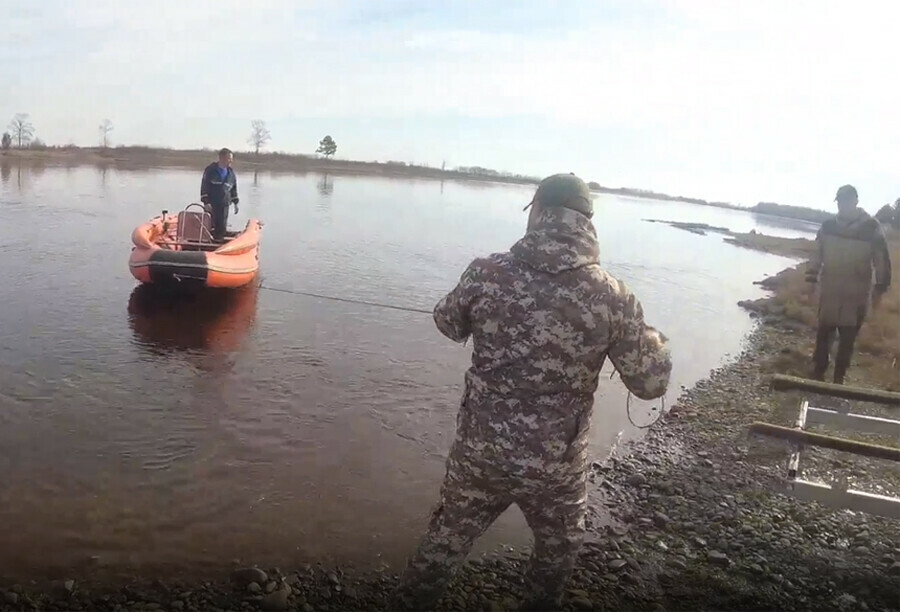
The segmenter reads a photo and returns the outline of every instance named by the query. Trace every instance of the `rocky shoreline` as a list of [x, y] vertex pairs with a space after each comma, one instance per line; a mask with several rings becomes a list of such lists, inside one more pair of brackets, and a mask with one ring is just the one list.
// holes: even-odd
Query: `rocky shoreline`
[[[788, 425], [796, 415], [797, 395], [772, 393], [764, 374], [781, 355], [797, 351], [811, 332], [802, 325], [765, 312], [740, 356], [682, 395], [677, 404], [638, 441], [592, 467], [587, 541], [569, 585], [565, 610], [900, 610], [900, 521], [832, 510], [780, 495], [788, 450], [783, 444], [748, 437], [745, 426], [758, 419]], [[11, 584], [0, 580], [0, 611], [39, 610], [176, 610], [384, 610], [397, 576], [308, 565], [298, 570], [240, 568], [216, 582], [186, 584], [136, 581], [128, 586], [83, 583], [69, 580], [47, 583]], [[502, 557], [470, 558], [445, 600], [442, 609], [500, 611], [517, 609], [521, 599], [520, 577], [529, 551], [511, 551]], [[839, 468], [849, 470], [853, 487], [896, 495], [900, 488], [900, 473], [884, 470], [884, 464], [808, 449], [800, 465], [806, 478], [819, 480]], [[851, 370], [852, 384], [866, 384], [865, 371]]]

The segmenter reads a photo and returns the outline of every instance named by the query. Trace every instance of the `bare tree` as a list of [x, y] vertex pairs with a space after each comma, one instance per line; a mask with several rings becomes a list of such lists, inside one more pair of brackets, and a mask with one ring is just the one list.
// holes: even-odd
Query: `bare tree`
[[253, 120], [251, 123], [251, 134], [247, 142], [253, 146], [254, 146], [255, 154], [258, 155], [261, 148], [265, 146], [267, 142], [271, 139], [271, 135], [269, 131], [266, 127], [265, 122], [261, 120]]
[[323, 154], [327, 158], [331, 157], [336, 153], [337, 147], [336, 143], [330, 135], [327, 135], [320, 141], [318, 149], [317, 148], [316, 153]]
[[109, 144], [109, 134], [114, 128], [112, 122], [108, 119], [104, 119], [99, 126], [100, 138], [100, 144], [102, 148], [108, 148]]
[[15, 141], [18, 148], [22, 148], [30, 143], [34, 135], [34, 127], [30, 122], [28, 113], [17, 113], [14, 117], [9, 126], [12, 136]]

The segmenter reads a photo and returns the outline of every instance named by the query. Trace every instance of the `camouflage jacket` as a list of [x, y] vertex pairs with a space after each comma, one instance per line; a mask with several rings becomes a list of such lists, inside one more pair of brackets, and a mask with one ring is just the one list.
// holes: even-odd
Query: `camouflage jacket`
[[457, 286], [434, 307], [434, 319], [439, 330], [453, 341], [464, 342], [471, 336], [475, 345], [457, 423], [457, 437], [452, 454], [473, 457], [524, 475], [539, 476], [549, 463], [576, 469], [583, 469], [594, 394], [607, 355], [628, 388], [637, 398], [655, 399], [665, 394], [671, 371], [671, 358], [663, 336], [645, 323], [640, 301], [621, 283], [599, 266], [599, 247], [593, 225], [587, 217], [567, 209], [544, 210], [534, 227], [507, 252], [474, 260], [463, 273]]

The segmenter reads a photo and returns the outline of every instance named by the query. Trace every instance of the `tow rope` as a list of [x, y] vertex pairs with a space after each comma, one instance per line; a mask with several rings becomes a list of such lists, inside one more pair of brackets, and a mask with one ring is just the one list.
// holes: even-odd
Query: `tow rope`
[[421, 308], [401, 306], [375, 302], [337, 297], [314, 293], [273, 287], [267, 286], [260, 284], [259, 288], [272, 291], [315, 298], [320, 299], [370, 306], [380, 308], [397, 310], [425, 314], [431, 315], [434, 311]]
[[[320, 299], [387, 309], [423, 314], [432, 315], [434, 310], [407, 306], [401, 306], [377, 302], [338, 297], [309, 292], [267, 286], [260, 283], [259, 288], [271, 291]], [[661, 417], [665, 410], [665, 396], [660, 397], [660, 404], [658, 408], [654, 407], [651, 411], [657, 413], [656, 417], [648, 424], [642, 425], [636, 424], [631, 415], [632, 397], [633, 395], [629, 389], [626, 399], [626, 414], [631, 425], [638, 429], [647, 429], [653, 426]], [[610, 376], [611, 381], [618, 372], [614, 369]]]

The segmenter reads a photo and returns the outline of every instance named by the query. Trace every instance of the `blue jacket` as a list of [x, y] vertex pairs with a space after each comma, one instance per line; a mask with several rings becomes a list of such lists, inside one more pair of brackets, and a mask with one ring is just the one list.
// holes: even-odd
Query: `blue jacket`
[[234, 172], [231, 168], [227, 168], [223, 178], [220, 172], [221, 170], [217, 162], [213, 162], [205, 168], [202, 178], [200, 192], [201, 201], [216, 206], [226, 207], [231, 203], [235, 203], [239, 201], [236, 183], [236, 176]]

